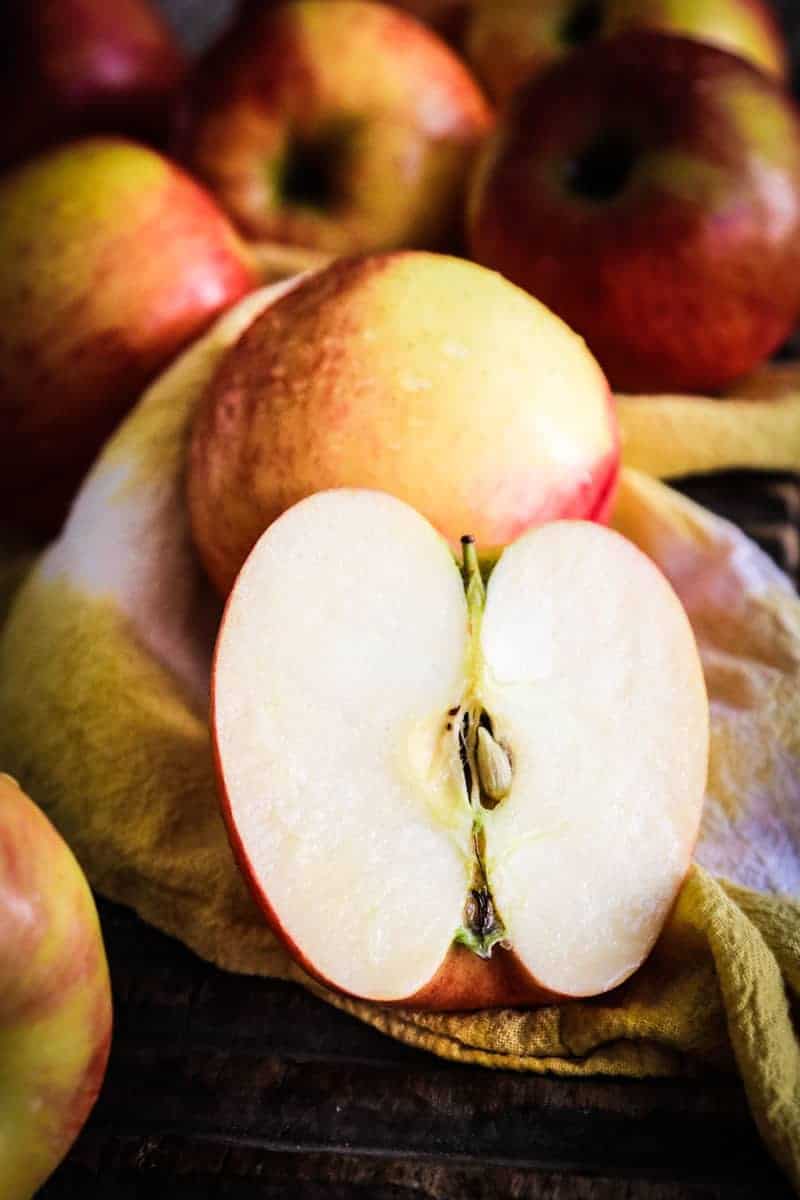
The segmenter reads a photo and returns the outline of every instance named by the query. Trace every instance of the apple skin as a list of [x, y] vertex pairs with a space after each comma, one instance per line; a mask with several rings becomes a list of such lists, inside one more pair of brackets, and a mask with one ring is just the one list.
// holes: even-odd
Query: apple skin
[[47, 533], [57, 530], [76, 487], [99, 448], [151, 377], [223, 310], [257, 283], [246, 249], [228, 221], [205, 192], [162, 155], [124, 140], [99, 138], [65, 145], [25, 164], [0, 179], [0, 306], [3, 312], [0, 336], [0, 507], [14, 522]]
[[631, 33], [575, 54], [518, 91], [475, 170], [469, 204], [469, 241], [473, 257], [525, 287], [584, 336], [617, 390], [715, 392], [754, 368], [787, 338], [800, 311], [800, 118], [790, 98], [778, 83], [735, 56], [693, 40], [652, 33]]
[[492, 126], [492, 112], [468, 69], [439, 37], [409, 15], [386, 5], [350, 0], [300, 0], [294, 4], [252, 9], [204, 58], [193, 77], [178, 143], [180, 156], [209, 187], [246, 235], [342, 254], [407, 245], [438, 246], [460, 234], [465, 179], [477, 147]]
[[82, 1127], [94, 1103], [104, 1077], [111, 1039], [112, 1009], [108, 970], [97, 914], [88, 884], [70, 850], [39, 808], [19, 788], [9, 776], [0, 774], [0, 1062], [0, 1138], [4, 1147], [0, 1168], [0, 1190], [5, 1200], [28, 1200], [64, 1157]]
[[[451, 44], [457, 47], [460, 43], [466, 20], [475, 0], [391, 0], [393, 7], [401, 9], [432, 28]], [[261, 11], [268, 5], [275, 7], [286, 0], [244, 0], [240, 13], [247, 18], [257, 11]]]
[[[227, 595], [244, 561], [262, 532], [289, 507], [311, 493], [335, 487], [371, 488], [392, 493], [419, 509], [455, 548], [467, 528], [489, 556], [531, 526], [563, 516], [607, 520], [620, 469], [615, 404], [602, 373], [580, 340], [549, 312], [494, 273], [460, 259], [423, 252], [407, 251], [342, 260], [301, 282], [258, 317], [222, 362], [197, 411], [190, 445], [187, 492], [194, 541], [208, 573], [222, 595]], [[525, 350], [507, 354], [502, 339]]]
[[489, 92], [498, 102], [504, 102], [518, 86], [586, 43], [601, 40], [632, 30], [648, 30], [693, 38], [734, 52], [784, 82], [788, 80], [789, 62], [785, 40], [774, 13], [763, 0], [577, 0], [473, 0], [460, 34], [463, 53]]
[[145, 0], [5, 0], [4, 13], [5, 70], [0, 78], [0, 108], [14, 118], [5, 120], [0, 131], [0, 166], [5, 167], [66, 138], [107, 131], [145, 138], [163, 138], [168, 134], [170, 106], [186, 72], [185, 56], [156, 6]]

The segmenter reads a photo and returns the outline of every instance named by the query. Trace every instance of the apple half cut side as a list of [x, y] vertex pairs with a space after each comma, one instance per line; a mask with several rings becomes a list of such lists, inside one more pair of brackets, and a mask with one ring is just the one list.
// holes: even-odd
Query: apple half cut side
[[316, 494], [291, 508], [264, 533], [244, 565], [227, 604], [217, 643], [212, 683], [212, 724], [223, 809], [235, 854], [272, 926], [304, 969], [329, 986], [362, 998], [432, 1008], [460, 1009], [599, 994], [635, 972], [651, 949], [684, 879], [698, 830], [707, 771], [708, 703], [694, 636], [680, 602], [653, 563], [623, 537], [589, 522], [562, 521], [531, 530], [503, 552], [484, 591], [475, 546], [465, 538], [463, 571], [433, 527], [411, 507], [385, 493], [345, 489]]

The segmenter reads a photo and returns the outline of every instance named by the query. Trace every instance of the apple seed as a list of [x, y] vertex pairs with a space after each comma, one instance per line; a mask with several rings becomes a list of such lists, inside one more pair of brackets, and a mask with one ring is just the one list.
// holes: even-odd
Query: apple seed
[[512, 780], [511, 762], [507, 753], [495, 740], [490, 731], [485, 725], [480, 724], [477, 733], [477, 761], [478, 775], [483, 795], [495, 804], [504, 799], [510, 791]]

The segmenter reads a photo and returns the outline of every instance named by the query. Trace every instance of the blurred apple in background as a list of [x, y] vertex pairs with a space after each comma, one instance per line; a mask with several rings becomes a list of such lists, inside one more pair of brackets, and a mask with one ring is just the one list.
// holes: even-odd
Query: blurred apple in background
[[4, 1200], [28, 1200], [64, 1157], [82, 1127], [94, 1103], [104, 1077], [111, 1035], [112, 1011], [107, 964], [97, 915], [89, 887], [73, 855], [46, 817], [9, 776], [0, 774], [0, 1069], [0, 1194]]
[[500, 271], [538, 297], [586, 338], [616, 390], [715, 391], [752, 369], [788, 336], [800, 311], [800, 120], [789, 96], [778, 83], [739, 58], [697, 41], [639, 32], [591, 47], [560, 63], [519, 91], [508, 107], [477, 168], [470, 199], [469, 240], [474, 259]]
[[782, 32], [767, 0], [472, 0], [460, 34], [463, 52], [494, 99], [505, 100], [516, 87], [548, 65], [589, 42], [604, 39], [629, 30], [640, 29], [692, 37], [734, 52], [785, 81], [788, 71], [788, 57]]
[[601, 520], [608, 514], [619, 467], [616, 414], [605, 378], [579, 338], [543, 306], [497, 275], [464, 260], [422, 252], [399, 252], [339, 262], [305, 280], [270, 306], [226, 355], [197, 412], [189, 456], [188, 493], [193, 532], [204, 564], [220, 591], [226, 594], [252, 546], [266, 527], [293, 503], [318, 490], [343, 486], [384, 489], [417, 506], [455, 547], [467, 529], [489, 555], [531, 526], [563, 515]]
[[[435, 30], [447, 40], [457, 45], [460, 40], [468, 13], [474, 4], [474, 0], [387, 0], [395, 7], [405, 11]], [[248, 18], [268, 7], [275, 7], [287, 0], [244, 0], [239, 12]]]
[[46, 153], [0, 179], [0, 311], [0, 427], [0, 508], [5, 518], [48, 532], [55, 530], [79, 481], [100, 446], [150, 376], [256, 282], [245, 246], [210, 197], [180, 170], [156, 152], [122, 140], [100, 138], [74, 143]]
[[343, 254], [406, 245], [435, 246], [450, 243], [461, 227], [465, 178], [476, 148], [492, 125], [491, 111], [467, 68], [435, 34], [406, 14], [388, 6], [356, 0], [301, 0], [293, 4], [253, 9], [200, 62], [191, 87], [182, 140], [182, 155], [191, 170], [204, 180], [247, 235]]
[[68, 137], [107, 131], [148, 138], [165, 138], [169, 123], [169, 107], [185, 73], [185, 57], [157, 5], [145, 0], [5, 0], [3, 7], [3, 69], [0, 73], [0, 107], [5, 115], [0, 130], [0, 166], [5, 166]]

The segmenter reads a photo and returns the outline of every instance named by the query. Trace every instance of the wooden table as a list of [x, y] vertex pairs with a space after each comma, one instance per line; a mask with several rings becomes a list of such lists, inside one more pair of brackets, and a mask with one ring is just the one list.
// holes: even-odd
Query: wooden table
[[[40, 1195], [42, 1200], [271, 1200], [522, 1200], [537, 1197], [559, 1200], [780, 1200], [792, 1195], [759, 1143], [740, 1085], [727, 1075], [678, 1081], [561, 1080], [452, 1064], [394, 1042], [289, 984], [225, 974], [145, 925], [126, 909], [100, 902], [114, 986], [116, 1029], [108, 1076], [96, 1110], [71, 1154]], [[800, 477], [738, 474], [687, 482], [684, 490], [747, 527], [797, 580], [800, 569]]]

